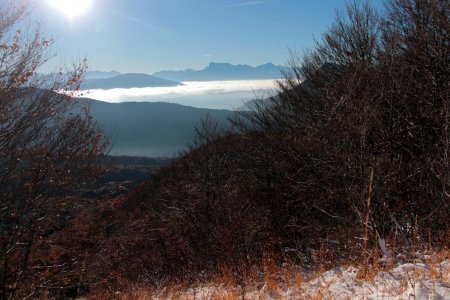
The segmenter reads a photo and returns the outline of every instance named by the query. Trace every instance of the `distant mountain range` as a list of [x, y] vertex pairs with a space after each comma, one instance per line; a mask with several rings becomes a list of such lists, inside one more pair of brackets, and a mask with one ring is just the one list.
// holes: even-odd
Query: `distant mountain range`
[[150, 75], [139, 73], [127, 73], [108, 78], [92, 79], [85, 80], [81, 85], [81, 89], [103, 89], [126, 88], [133, 88], [156, 87], [164, 87], [184, 85], [182, 83], [170, 80], [160, 78]]
[[[104, 89], [127, 88], [162, 87], [167, 87], [183, 85], [181, 82], [186, 81], [215, 81], [238, 80], [252, 80], [275, 79], [282, 78], [282, 72], [288, 68], [268, 63], [254, 67], [244, 64], [234, 65], [227, 63], [218, 63], [212, 62], [205, 68], [201, 70], [188, 69], [180, 71], [164, 71], [156, 72], [152, 75], [141, 73], [127, 73], [123, 74], [116, 71], [89, 71], [85, 73], [84, 80], [81, 85], [81, 89]], [[50, 74], [35, 74], [36, 78], [43, 81], [42, 85], [50, 89], [54, 81], [62, 75], [54, 73]], [[69, 79], [70, 73], [63, 74], [62, 78]]]
[[110, 154], [115, 155], [140, 156], [153, 157], [170, 157], [183, 150], [187, 144], [192, 142], [195, 135], [194, 126], [198, 125], [201, 119], [209, 115], [223, 125], [227, 125], [227, 119], [234, 115], [233, 111], [225, 110], [203, 109], [185, 106], [169, 103], [128, 102], [122, 103], [110, 103], [84, 98], [83, 101], [88, 101], [91, 105], [93, 118], [104, 128], [106, 134], [111, 137], [112, 147]]
[[103, 79], [110, 78], [121, 75], [121, 73], [116, 71], [87, 71], [85, 74], [85, 80], [98, 79]]
[[271, 63], [268, 63], [255, 67], [244, 64], [234, 65], [227, 63], [218, 63], [212, 62], [207, 67], [202, 70], [187, 69], [182, 71], [164, 71], [156, 72], [152, 75], [165, 79], [177, 81], [208, 81], [231, 80], [247, 80], [270, 79], [277, 79], [282, 78], [282, 71], [287, 68], [282, 66], [277, 66]]

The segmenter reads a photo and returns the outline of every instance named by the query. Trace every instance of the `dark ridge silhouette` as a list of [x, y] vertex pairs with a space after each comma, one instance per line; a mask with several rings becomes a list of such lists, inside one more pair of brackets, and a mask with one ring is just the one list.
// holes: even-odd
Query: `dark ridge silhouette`
[[121, 73], [116, 71], [99, 71], [93, 70], [91, 71], [87, 71], [84, 76], [85, 80], [96, 79], [103, 79], [115, 77], [121, 75]]
[[194, 127], [199, 123], [201, 119], [209, 115], [225, 126], [228, 118], [231, 118], [235, 114], [231, 111], [225, 110], [203, 109], [169, 103], [126, 102], [116, 104], [87, 99], [84, 99], [91, 104], [92, 114], [94, 118], [104, 129], [106, 134], [111, 137], [111, 155], [117, 155], [140, 156], [153, 157], [172, 156], [177, 154], [184, 149], [185, 146], [193, 141], [195, 134]]

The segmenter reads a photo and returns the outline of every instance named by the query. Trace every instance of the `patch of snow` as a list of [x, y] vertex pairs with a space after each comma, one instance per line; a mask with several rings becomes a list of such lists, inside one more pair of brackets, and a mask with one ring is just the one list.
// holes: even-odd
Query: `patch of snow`
[[313, 298], [328, 299], [408, 299], [427, 300], [431, 299], [438, 300], [450, 299], [450, 259], [439, 263], [430, 264], [418, 262], [401, 264], [388, 271], [381, 271], [371, 280], [358, 280], [359, 269], [354, 267], [341, 267], [330, 270], [311, 280], [302, 284], [298, 287], [290, 286], [289, 282], [278, 282], [275, 288], [270, 288], [267, 282], [259, 289], [248, 286], [244, 288], [240, 286], [232, 287], [223, 284], [217, 285], [207, 285], [189, 288], [187, 291], [179, 293], [156, 293], [153, 299], [171, 299], [175, 296], [180, 299], [204, 300], [209, 299], [309, 299]]

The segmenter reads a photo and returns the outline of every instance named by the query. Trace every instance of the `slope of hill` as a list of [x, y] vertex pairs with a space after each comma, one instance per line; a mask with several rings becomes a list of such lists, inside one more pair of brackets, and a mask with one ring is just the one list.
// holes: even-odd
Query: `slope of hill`
[[[12, 258], [14, 269], [26, 262], [23, 272], [13, 271], [26, 282], [19, 286], [3, 279], [3, 296], [8, 289], [18, 293], [6, 298], [103, 299], [200, 298], [265, 298], [312, 299], [385, 298], [448, 299], [450, 222], [449, 82], [450, 78], [448, 36], [450, 5], [431, 1], [426, 6], [420, 0], [396, 1], [385, 18], [378, 19], [376, 10], [353, 3], [347, 16], [340, 16], [315, 50], [308, 52], [303, 65], [292, 67], [301, 71], [302, 85], [296, 80], [281, 82], [276, 100], [234, 122], [236, 130], [220, 132], [214, 124], [205, 122], [199, 131], [200, 141], [191, 150], [160, 169], [125, 196], [88, 201], [66, 197], [58, 185], [50, 185], [48, 206], [41, 206], [41, 192], [56, 178], [62, 182], [78, 174], [69, 173], [73, 149], [56, 139], [48, 144], [68, 158], [51, 164], [46, 147], [36, 149], [37, 163], [28, 153], [27, 145], [19, 139], [14, 155], [9, 158], [10, 144], [4, 142], [9, 166], [20, 169], [3, 191], [12, 207], [1, 214], [3, 228], [10, 229], [15, 224], [23, 224], [19, 238], [12, 236], [2, 249], [22, 251], [6, 255]], [[232, 112], [203, 110], [164, 103], [131, 103], [111, 104], [92, 101], [93, 115], [113, 138], [113, 153], [122, 146], [145, 151], [145, 155], [157, 155], [153, 145], [169, 145], [193, 138], [192, 126], [207, 112], [220, 121]], [[125, 296], [141, 284], [150, 294]], [[186, 293], [170, 293], [175, 283], [188, 288]], [[17, 184], [19, 176], [31, 177], [26, 185]], [[71, 124], [81, 121], [75, 118], [64, 128], [71, 135]], [[23, 203], [31, 206], [33, 210], [20, 210]], [[281, 276], [293, 269], [294, 278]], [[53, 175], [47, 179], [35, 181], [49, 172]], [[318, 278], [307, 278], [318, 269]], [[16, 197], [8, 196], [14, 190], [19, 190]], [[30, 126], [31, 134], [41, 127]], [[4, 136], [13, 136], [13, 132], [6, 130]], [[11, 122], [21, 122], [20, 116]], [[23, 202], [30, 196], [34, 201]], [[362, 266], [359, 270], [349, 265]]]
[[156, 77], [151, 75], [138, 73], [128, 73], [109, 78], [93, 79], [87, 80], [82, 84], [81, 89], [103, 89], [126, 88], [132, 88], [155, 87], [163, 87], [183, 85], [181, 83]]
[[226, 124], [226, 119], [233, 116], [233, 112], [228, 110], [223, 110], [203, 109], [168, 103], [139, 103], [135, 102], [117, 103], [109, 103], [88, 99], [91, 103], [93, 117], [105, 130], [112, 140], [112, 146], [111, 155], [145, 156], [150, 157], [171, 156], [176, 154], [183, 149], [185, 145], [191, 142], [194, 136], [194, 126], [198, 124], [202, 118], [208, 115], [212, 117], [222, 124]]
[[285, 68], [281, 66], [276, 66], [271, 63], [269, 63], [255, 67], [244, 64], [234, 65], [227, 63], [218, 63], [212, 62], [204, 70], [199, 70], [187, 69], [183, 71], [163, 71], [154, 73], [153, 75], [162, 78], [178, 81], [204, 81], [227, 80], [238, 80], [261, 79], [273, 79], [282, 78], [281, 70]]
[[121, 75], [121, 73], [116, 71], [98, 71], [94, 70], [92, 71], [87, 71], [85, 75], [85, 80], [98, 79], [103, 79], [115, 77]]

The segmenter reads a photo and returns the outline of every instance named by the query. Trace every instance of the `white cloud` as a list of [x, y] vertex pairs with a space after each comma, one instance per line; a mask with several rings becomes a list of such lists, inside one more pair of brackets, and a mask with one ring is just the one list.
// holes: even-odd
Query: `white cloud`
[[242, 80], [240, 81], [233, 81], [183, 82], [185, 86], [165, 87], [133, 88], [129, 89], [94, 90], [82, 91], [84, 97], [113, 103], [126, 102], [168, 102], [197, 107], [210, 108], [219, 108], [228, 109], [240, 107], [244, 102], [255, 98], [255, 93], [258, 97], [260, 93], [272, 90], [275, 86], [274, 80]]

